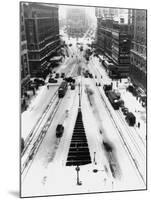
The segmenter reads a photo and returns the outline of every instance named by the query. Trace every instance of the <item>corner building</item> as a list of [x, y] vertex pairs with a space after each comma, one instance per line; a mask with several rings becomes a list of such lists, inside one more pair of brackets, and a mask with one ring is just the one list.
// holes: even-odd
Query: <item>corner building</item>
[[58, 10], [58, 6], [46, 4], [38, 3], [24, 3], [24, 16], [26, 33], [29, 64], [30, 72], [31, 76], [39, 76], [42, 72], [46, 70], [48, 66], [48, 62], [54, 52], [58, 51], [57, 50], [60, 46], [59, 27]]
[[98, 51], [99, 51], [107, 57], [114, 63], [114, 67], [108, 69], [110, 77], [117, 77], [121, 78], [122, 77], [126, 77], [129, 75], [130, 57], [130, 47], [131, 43], [128, 25], [128, 10], [124, 9], [123, 10], [119, 9], [112, 9], [96, 8], [97, 26], [97, 47]]

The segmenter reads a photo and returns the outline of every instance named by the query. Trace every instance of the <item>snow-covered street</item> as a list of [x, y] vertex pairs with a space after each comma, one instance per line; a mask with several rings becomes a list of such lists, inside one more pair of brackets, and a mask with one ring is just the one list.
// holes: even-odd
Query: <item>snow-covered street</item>
[[[21, 158], [21, 182], [22, 180], [21, 191], [22, 197], [33, 196], [71, 194], [97, 192], [117, 191], [146, 189], [146, 110], [131, 93], [126, 90], [126, 79], [119, 82], [117, 87], [116, 81], [109, 78], [103, 66], [93, 54], [87, 63], [84, 57], [84, 52], [87, 47], [87, 38], [84, 36], [81, 40], [73, 39], [65, 39], [67, 44], [72, 44], [72, 46], [68, 46], [69, 57], [65, 57], [64, 61], [54, 70], [57, 73], [65, 73], [67, 77], [73, 77], [75, 80], [75, 89], [71, 89], [71, 86], [68, 82], [67, 90], [63, 98], [59, 98], [58, 93], [59, 87], [63, 79], [58, 77], [58, 83], [52, 84], [47, 83], [38, 90], [37, 94], [26, 111], [22, 113], [21, 120], [21, 136], [26, 140], [26, 145]], [[83, 123], [91, 159], [91, 163], [79, 166], [79, 175], [80, 185], [77, 184], [77, 175], [76, 166], [66, 166], [69, 149], [78, 112], [79, 106], [81, 109]], [[141, 123], [140, 129], [136, 126], [130, 127], [127, 123], [121, 110], [114, 110], [103, 90], [103, 84], [109, 84], [113, 82], [113, 89], [118, 89], [125, 104], [136, 116], [136, 121]], [[59, 123], [64, 127], [63, 135], [60, 138], [56, 137], [56, 128]], [[94, 78], [85, 77], [83, 72], [87, 70], [92, 74]], [[84, 49], [82, 52], [76, 42], [81, 42]], [[100, 86], [96, 85], [96, 83], [100, 83]], [[47, 88], [47, 84], [49, 84], [49, 88]]]

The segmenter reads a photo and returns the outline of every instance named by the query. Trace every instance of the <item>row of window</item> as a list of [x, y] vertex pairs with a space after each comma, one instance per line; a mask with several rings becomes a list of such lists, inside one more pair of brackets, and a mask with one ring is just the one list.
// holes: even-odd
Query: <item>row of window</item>
[[146, 40], [145, 37], [142, 37], [138, 35], [136, 35], [135, 40], [136, 38], [136, 42], [143, 44], [146, 44]]
[[43, 58], [44, 57], [58, 45], [58, 43], [55, 43], [55, 42], [49, 46], [41, 51], [39, 54], [39, 52], [35, 53], [37, 52], [30, 52], [29, 55], [29, 59], [32, 60], [38, 60]]
[[129, 64], [130, 62], [130, 58], [128, 57], [124, 57], [119, 59], [119, 64]]
[[52, 36], [48, 35], [50, 36], [44, 39], [46, 40], [43, 40], [43, 41], [39, 43], [39, 49], [46, 47], [44, 46], [46, 45], [58, 39], [59, 39], [59, 37], [55, 35]]
[[144, 68], [146, 71], [146, 62], [138, 57], [133, 55], [131, 57], [131, 63], [136, 66], [140, 68], [140, 69]]
[[140, 53], [141, 54], [147, 55], [146, 54], [146, 48], [144, 46], [137, 44], [134, 45], [133, 43], [132, 49], [133, 49]]
[[146, 15], [141, 15], [143, 16], [138, 15], [136, 18], [136, 20], [141, 21], [147, 20], [146, 19]]
[[146, 27], [144, 26], [137, 26], [136, 29], [138, 31], [144, 32], [146, 29]]

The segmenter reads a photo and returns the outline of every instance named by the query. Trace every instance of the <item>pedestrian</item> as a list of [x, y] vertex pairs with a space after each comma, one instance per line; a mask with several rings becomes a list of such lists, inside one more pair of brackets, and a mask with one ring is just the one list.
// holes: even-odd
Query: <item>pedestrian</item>
[[138, 122], [138, 128], [140, 128], [140, 122]]

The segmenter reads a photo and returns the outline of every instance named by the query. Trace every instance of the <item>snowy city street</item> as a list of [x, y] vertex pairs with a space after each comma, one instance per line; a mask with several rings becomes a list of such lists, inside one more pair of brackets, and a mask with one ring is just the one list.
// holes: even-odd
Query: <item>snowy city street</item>
[[[127, 77], [117, 79], [110, 77], [108, 71], [103, 62], [107, 60], [107, 56], [100, 53], [96, 54], [95, 50], [92, 46], [96, 32], [96, 26], [92, 23], [82, 36], [75, 37], [69, 34], [65, 25], [59, 30], [62, 43], [66, 44], [61, 48], [64, 55], [60, 61], [47, 73], [43, 83], [31, 95], [28, 91], [30, 97], [25, 99], [27, 105], [21, 114], [21, 137], [23, 142], [23, 146], [21, 150], [21, 193], [22, 197], [33, 196], [57, 195], [70, 194], [87, 193], [117, 191], [146, 190], [146, 145], [147, 141], [146, 124], [146, 108], [138, 96], [133, 95], [128, 89], [133, 86], [131, 79]], [[112, 101], [110, 94], [112, 91], [119, 97]], [[130, 112], [135, 118], [130, 119]]]

